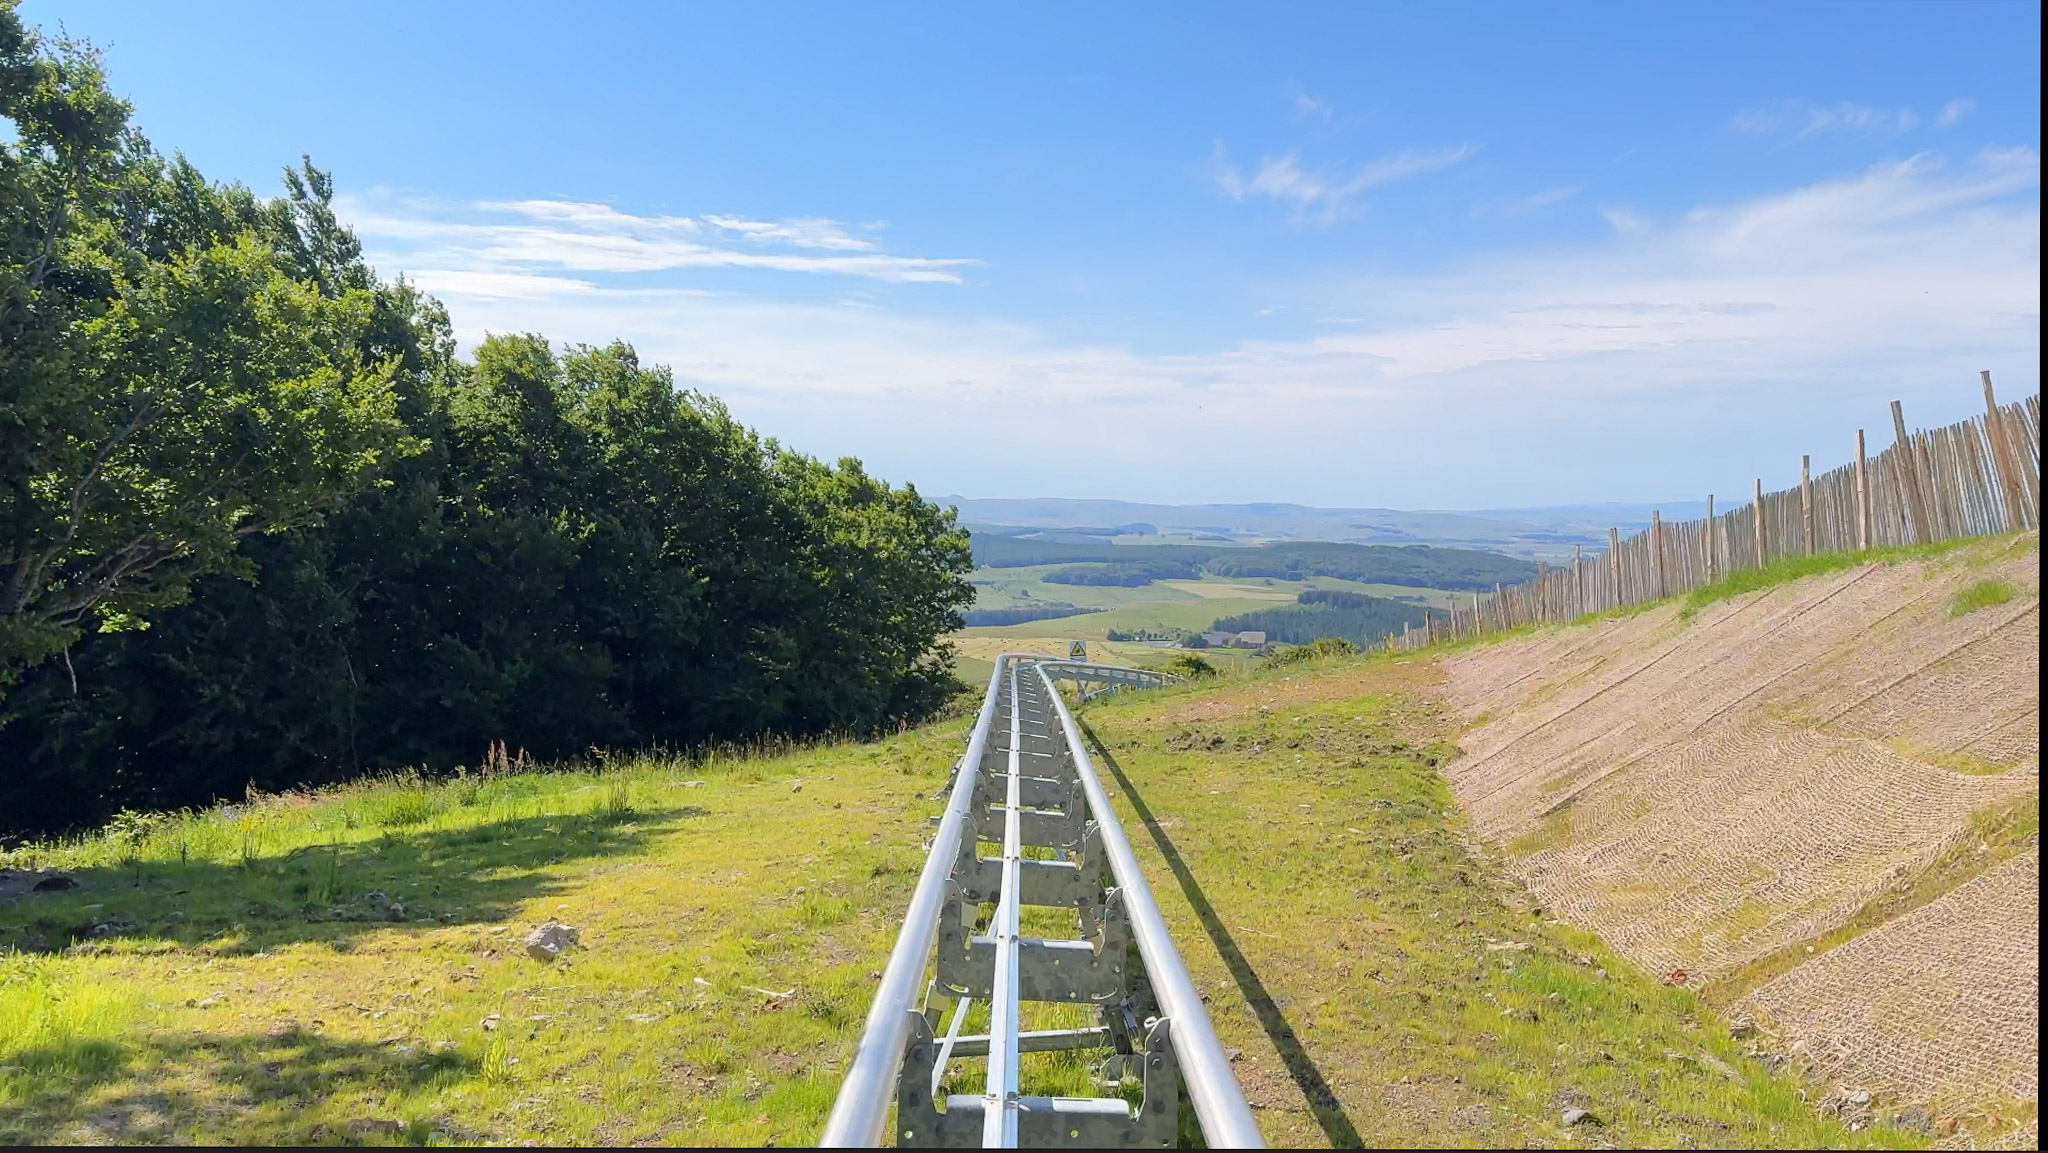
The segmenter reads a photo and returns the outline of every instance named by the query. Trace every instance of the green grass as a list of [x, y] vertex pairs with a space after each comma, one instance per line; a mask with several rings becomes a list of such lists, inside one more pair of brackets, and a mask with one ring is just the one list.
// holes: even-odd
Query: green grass
[[[436, 782], [407, 777], [167, 818], [128, 817], [96, 836], [14, 850], [0, 865], [69, 869], [81, 887], [0, 902], [0, 1141], [298, 1143], [348, 1139], [351, 1120], [397, 1121], [403, 1130], [378, 1142], [793, 1144], [815, 1141], [922, 860], [923, 819], [962, 738], [958, 722], [877, 743], [705, 760], [637, 760], [603, 772], [532, 773]], [[551, 916], [580, 928], [584, 946], [547, 966], [525, 956], [520, 938]]]
[[[923, 859], [924, 821], [965, 732], [957, 719], [879, 742], [435, 781], [410, 776], [168, 817], [126, 816], [95, 835], [9, 852], [0, 865], [69, 869], [81, 887], [0, 902], [0, 1139], [18, 1142], [800, 1144], [816, 1140]], [[1800, 1083], [1748, 1059], [1693, 995], [1639, 974], [1590, 936], [1551, 921], [1469, 843], [1440, 774], [1442, 720], [1410, 696], [1365, 682], [1416, 675], [1417, 661], [1370, 658], [1317, 661], [1120, 698], [1083, 713], [1105, 744], [1101, 767], [1153, 887], [1273, 1143], [1432, 1143], [1882, 1145], [1912, 1140], [1882, 1127], [1853, 1135], [1811, 1111]], [[1026, 1072], [1039, 1091], [1093, 1093], [1082, 1054], [1038, 1054]], [[584, 946], [547, 965], [526, 957], [519, 938], [550, 917], [579, 927]], [[1085, 1023], [1076, 1007], [1038, 1006], [1026, 1018], [1032, 1029]], [[1605, 1121], [1598, 1130], [1562, 1128], [1561, 1104], [1586, 1104]], [[969, 1060], [949, 1073], [952, 1089], [972, 1091], [981, 1065]], [[1059, 913], [1034, 909], [1034, 926], [1061, 932]]]
[[1975, 582], [1956, 593], [1950, 600], [1948, 611], [1951, 617], [1959, 617], [1981, 609], [2009, 603], [2019, 594], [2019, 589], [2009, 581], [1994, 579], [1984, 579]]
[[1685, 594], [1681, 614], [1688, 619], [1700, 609], [1732, 597], [1771, 588], [1805, 578], [1871, 563], [1892, 564], [1943, 557], [1967, 549], [1975, 551], [1989, 543], [1995, 552], [2007, 547], [2039, 547], [2037, 532], [2009, 537], [1982, 537], [1960, 538], [1926, 545], [1892, 546], [1854, 552], [1823, 553], [1779, 558], [1760, 568], [1737, 570], [1708, 585]]
[[[1083, 716], [1102, 744], [1100, 762], [1134, 845], [1225, 1044], [1245, 1054], [1235, 1065], [1273, 1144], [1553, 1146], [1589, 1140], [1621, 1146], [1910, 1147], [1925, 1139], [1881, 1125], [1855, 1134], [1812, 1109], [1825, 1090], [1764, 1066], [1695, 995], [1641, 973], [1591, 935], [1555, 921], [1471, 843], [1437, 763], [1451, 754], [1442, 721], [1412, 695], [1373, 687], [1386, 663], [1369, 658], [1266, 670], [1216, 688], [1179, 687], [1088, 707]], [[1566, 1129], [1559, 1114], [1565, 1104], [1590, 1108], [1605, 1122], [1597, 1131]]]

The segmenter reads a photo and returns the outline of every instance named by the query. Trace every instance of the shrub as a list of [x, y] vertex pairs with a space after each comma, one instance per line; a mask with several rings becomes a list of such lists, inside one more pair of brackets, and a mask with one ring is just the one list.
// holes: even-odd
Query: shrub
[[1333, 658], [1355, 656], [1361, 651], [1358, 645], [1342, 638], [1328, 637], [1318, 639], [1310, 643], [1287, 647], [1267, 657], [1263, 663], [1268, 667], [1280, 666]]

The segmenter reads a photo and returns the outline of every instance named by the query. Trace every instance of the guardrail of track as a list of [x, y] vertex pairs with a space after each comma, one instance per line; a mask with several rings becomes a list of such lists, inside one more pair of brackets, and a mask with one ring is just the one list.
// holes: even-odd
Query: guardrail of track
[[[1263, 1148], [1258, 1129], [1055, 681], [1068, 680], [1102, 689], [1156, 686], [1168, 679], [1160, 673], [1022, 654], [999, 656], [901, 929], [820, 1144], [827, 1146], [878, 1146], [895, 1105], [894, 1143], [914, 1147], [1165, 1147], [1176, 1138], [1179, 1093], [1184, 1089], [1209, 1146]], [[1069, 1098], [1029, 1095], [1021, 1086], [1026, 1052], [1104, 1048], [1101, 1083], [1141, 1082], [1143, 1101], [1135, 1109], [1119, 1096]], [[1091, 1005], [1097, 1010], [1095, 1027], [1050, 1030], [1022, 1029], [1023, 1005], [1034, 1002]], [[1078, 938], [1027, 938], [1020, 928], [1025, 906], [1073, 908]], [[937, 1097], [952, 1060], [986, 1058], [983, 1093]], [[963, 1024], [976, 1000], [989, 1009], [988, 1033], [963, 1036]], [[1134, 941], [1146, 980], [1134, 983], [1125, 963]], [[984, 932], [974, 932], [980, 905], [995, 905]], [[976, 847], [984, 841], [1002, 846], [999, 857], [982, 857]], [[942, 1038], [937, 1032], [948, 1000], [951, 1019]]]

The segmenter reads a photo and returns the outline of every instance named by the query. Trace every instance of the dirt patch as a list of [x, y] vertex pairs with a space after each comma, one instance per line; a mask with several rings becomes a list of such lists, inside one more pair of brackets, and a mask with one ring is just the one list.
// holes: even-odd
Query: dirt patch
[[[1515, 871], [1562, 916], [1594, 929], [1652, 971], [1695, 986], [1838, 929], [1878, 898], [1907, 886], [1969, 837], [1973, 815], [2039, 791], [2039, 537], [1992, 541], [1934, 561], [1858, 567], [1708, 606], [1689, 617], [1675, 604], [1618, 620], [1556, 630], [1445, 658], [1445, 697], [1472, 725], [1447, 773], [1477, 832], [1510, 848]], [[2000, 873], [1999, 885], [1957, 892], [1825, 956], [1837, 960], [1793, 969], [1759, 992], [1820, 1067], [1925, 1096], [1937, 1089], [1926, 1069], [1941, 1065], [1985, 1095], [2010, 1096], [2021, 1064], [2030, 1097], [2038, 1058], [2038, 950], [2006, 935], [2038, 936], [2038, 870]], [[1988, 577], [2020, 589], [2013, 601], [1957, 617], [1948, 610], [1956, 591]], [[1977, 922], [1998, 923], [1996, 956], [1968, 954]], [[1913, 990], [1897, 988], [1881, 964], [1919, 965]], [[1975, 1014], [1974, 1024], [1938, 1027], [1948, 1012]], [[1922, 1039], [1902, 1049], [1898, 1029]]]

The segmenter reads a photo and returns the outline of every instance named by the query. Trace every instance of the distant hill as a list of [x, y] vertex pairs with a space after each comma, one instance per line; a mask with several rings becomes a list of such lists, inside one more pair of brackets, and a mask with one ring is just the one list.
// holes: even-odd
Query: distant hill
[[937, 502], [957, 508], [963, 521], [978, 534], [1064, 543], [1245, 545], [1279, 541], [1323, 541], [1370, 544], [1424, 544], [1491, 551], [1532, 559], [1568, 559], [1574, 545], [1604, 549], [1609, 526], [1629, 533], [1648, 525], [1653, 507], [1671, 521], [1702, 516], [1703, 506], [1695, 501], [1660, 504], [1587, 504], [1536, 508], [1453, 511], [1407, 511], [1378, 508], [1323, 508], [1283, 503], [1163, 505], [1118, 501], [1053, 498], [982, 500], [947, 495]]
[[1489, 589], [1530, 579], [1538, 572], [1533, 562], [1484, 550], [1303, 541], [1248, 546], [1164, 544], [1070, 543], [972, 532], [973, 559], [977, 567], [1014, 568], [1066, 564], [1042, 578], [1056, 584], [1136, 587], [1160, 579], [1187, 579], [1205, 574], [1228, 578], [1304, 580], [1315, 577], [1422, 588], [1451, 589]]

